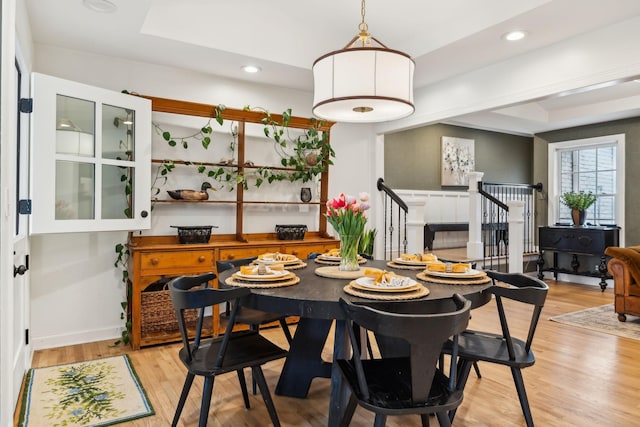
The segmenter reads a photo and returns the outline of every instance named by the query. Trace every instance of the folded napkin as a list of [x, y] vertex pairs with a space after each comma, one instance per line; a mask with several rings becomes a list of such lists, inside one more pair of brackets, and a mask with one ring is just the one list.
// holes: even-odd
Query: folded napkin
[[393, 272], [390, 272], [385, 270], [369, 269], [365, 269], [364, 272], [365, 277], [369, 277], [374, 279], [374, 285], [383, 286], [402, 286], [406, 283], [408, 279], [407, 277], [398, 275]]
[[452, 265], [451, 272], [456, 273], [464, 273], [468, 272], [471, 268], [471, 265], [468, 263], [457, 263]]
[[259, 259], [266, 259], [278, 261], [292, 261], [298, 258], [294, 255], [288, 254], [284, 254], [277, 252], [273, 253], [265, 253], [261, 255], [258, 256]]
[[441, 272], [446, 272], [446, 264], [442, 262], [437, 262], [427, 265], [427, 269], [428, 271]]
[[251, 275], [258, 274], [258, 267], [253, 265], [249, 265], [245, 266], [240, 266], [240, 273], [244, 275]]
[[284, 265], [280, 264], [274, 264], [267, 266], [261, 274], [260, 270], [260, 266], [252, 265], [240, 266], [240, 273], [244, 275], [253, 275], [268, 274], [272, 274], [276, 272], [284, 271]]
[[437, 256], [433, 254], [429, 253], [423, 253], [421, 254], [402, 254], [400, 255], [400, 259], [404, 261], [419, 262], [436, 262], [437, 260]]
[[340, 256], [340, 250], [336, 248], [332, 248], [334, 249], [331, 249], [322, 255], [329, 256], [333, 257]]

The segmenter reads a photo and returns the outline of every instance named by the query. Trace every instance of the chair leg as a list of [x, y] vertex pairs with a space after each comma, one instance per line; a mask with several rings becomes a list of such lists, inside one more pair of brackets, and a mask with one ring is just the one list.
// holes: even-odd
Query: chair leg
[[293, 339], [285, 318], [281, 318], [280, 320], [279, 318], [279, 322], [289, 346], [291, 345]]
[[214, 382], [215, 377], [211, 376], [212, 377], [205, 377], [204, 382], [202, 399], [200, 415], [199, 423], [199, 427], [207, 427], [208, 416], [212, 394]]
[[182, 411], [192, 384], [195, 377], [195, 374], [187, 373], [181, 394], [174, 416], [172, 423], [172, 427], [177, 426], [178, 421], [180, 417]]
[[266, 382], [261, 366], [253, 366], [252, 369], [252, 376], [257, 384], [259, 388], [274, 427], [280, 427], [280, 423], [278, 417], [273, 401]]
[[473, 367], [476, 374], [477, 378], [482, 378], [482, 377], [481, 373], [479, 369], [478, 363], [477, 361], [473, 363]]
[[511, 368], [512, 374], [517, 391], [520, 403], [526, 423], [527, 427], [533, 427], [534, 425], [526, 392], [523, 379], [521, 370], [517, 368]]
[[[471, 368], [474, 362], [469, 360], [459, 359], [458, 370], [458, 376], [456, 388], [459, 390], [464, 390], [467, 381], [470, 373]], [[451, 423], [453, 423], [457, 409], [456, 408], [448, 412], [448, 416]]]
[[451, 427], [451, 421], [448, 416], [449, 415], [445, 412], [440, 412], [435, 414], [439, 422], [440, 427]]
[[[429, 414], [421, 414], [420, 417], [421, 417], [422, 427], [429, 427], [430, 423], [429, 416]], [[448, 421], [448, 418], [447, 419]]]
[[340, 427], [348, 427], [350, 424], [356, 408], [357, 406], [357, 399], [355, 395], [351, 393], [348, 401], [340, 420]]
[[250, 409], [250, 403], [247, 388], [244, 372], [241, 368], [240, 370], [237, 370], [237, 373], [241, 389], [242, 394], [246, 409]]
[[386, 423], [386, 420], [387, 416], [383, 414], [376, 414], [375, 417], [374, 423], [374, 427], [385, 427]]

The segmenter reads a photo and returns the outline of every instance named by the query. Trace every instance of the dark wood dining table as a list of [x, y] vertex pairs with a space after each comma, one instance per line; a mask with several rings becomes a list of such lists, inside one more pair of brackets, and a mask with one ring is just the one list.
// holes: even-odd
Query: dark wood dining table
[[[331, 378], [330, 403], [328, 421], [328, 426], [336, 426], [346, 403], [346, 392], [342, 384], [342, 379], [338, 369], [332, 369], [333, 363], [322, 360], [322, 352], [333, 322], [335, 321], [333, 352], [333, 361], [346, 357], [350, 349], [346, 332], [346, 323], [345, 316], [339, 303], [340, 298], [384, 309], [393, 310], [395, 306], [403, 311], [410, 310], [414, 304], [417, 308], [425, 299], [446, 299], [457, 293], [470, 300], [473, 308], [486, 304], [491, 296], [483, 291], [492, 283], [477, 285], [443, 284], [420, 282], [430, 290], [426, 297], [408, 300], [383, 301], [351, 296], [342, 289], [353, 279], [342, 279], [323, 277], [316, 274], [315, 270], [323, 265], [317, 264], [312, 260], [306, 260], [307, 266], [301, 269], [292, 270], [301, 280], [294, 286], [262, 288], [251, 288], [251, 294], [245, 302], [246, 306], [256, 309], [283, 314], [300, 318], [275, 391], [277, 395], [302, 398], [307, 396], [313, 378]], [[388, 266], [386, 261], [370, 260], [360, 268], [375, 268], [382, 269], [415, 279], [416, 275], [420, 270], [395, 269]], [[224, 282], [235, 270], [228, 270], [220, 275], [220, 284]]]

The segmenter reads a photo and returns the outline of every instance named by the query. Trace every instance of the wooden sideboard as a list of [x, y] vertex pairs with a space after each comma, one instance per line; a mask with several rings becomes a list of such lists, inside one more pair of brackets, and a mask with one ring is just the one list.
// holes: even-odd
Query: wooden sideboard
[[[619, 246], [619, 227], [603, 226], [589, 226], [585, 227], [569, 226], [541, 226], [539, 230], [539, 239], [538, 278], [542, 280], [544, 271], [554, 272], [554, 279], [560, 273], [597, 277], [601, 278], [600, 285], [603, 292], [607, 286], [606, 279], [612, 278], [607, 273], [607, 259], [604, 253], [606, 248], [610, 246]], [[587, 269], [581, 269], [580, 256], [599, 257], [597, 268], [590, 268], [591, 264], [587, 263]], [[570, 268], [559, 265], [558, 258], [558, 253], [566, 253], [571, 255]], [[543, 256], [545, 251], [553, 251], [553, 265], [545, 268], [545, 260]]]
[[[216, 272], [216, 261], [237, 259], [259, 255], [266, 252], [278, 252], [292, 254], [301, 259], [306, 259], [310, 253], [322, 253], [339, 246], [339, 240], [321, 237], [319, 232], [307, 232], [303, 240], [278, 240], [276, 233], [246, 234], [247, 242], [235, 241], [235, 235], [214, 235], [207, 244], [179, 244], [177, 236], [132, 236], [129, 241], [129, 276], [131, 283], [128, 299], [128, 313], [131, 324], [130, 339], [133, 349], [151, 345], [180, 340], [180, 335], [178, 329], [143, 333], [142, 316], [142, 293], [151, 285], [163, 279], [184, 275], [193, 275], [208, 272]], [[217, 336], [219, 329], [219, 307], [212, 307], [212, 315], [208, 333]]]

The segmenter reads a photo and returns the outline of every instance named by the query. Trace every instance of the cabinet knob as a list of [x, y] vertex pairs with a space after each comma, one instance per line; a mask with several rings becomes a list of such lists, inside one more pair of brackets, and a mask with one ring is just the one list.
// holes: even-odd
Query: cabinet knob
[[205, 257], [201, 255], [201, 256], [198, 257], [198, 262], [203, 262], [205, 261]]
[[291, 253], [292, 253], [292, 255], [296, 256], [298, 255], [298, 251], [297, 250], [293, 250]]
[[152, 258], [151, 260], [151, 264], [153, 265], [157, 265], [159, 262], [158, 258]]
[[233, 254], [229, 254], [227, 258], [229, 259], [227, 260], [231, 260], [235, 259], [235, 256]]
[[141, 216], [142, 218], [146, 218], [148, 216], [148, 212], [146, 210], [142, 210], [144, 211], [141, 211]]

